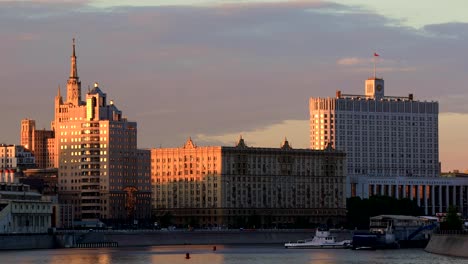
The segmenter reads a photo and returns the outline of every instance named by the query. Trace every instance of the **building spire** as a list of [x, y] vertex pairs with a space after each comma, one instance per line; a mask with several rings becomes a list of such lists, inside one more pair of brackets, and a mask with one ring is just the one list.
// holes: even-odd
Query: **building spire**
[[70, 78], [78, 79], [77, 68], [76, 58], [75, 47], [75, 38], [73, 38], [72, 52], [71, 61]]
[[61, 90], [60, 85], [58, 85], [58, 89], [56, 98], [56, 102], [60, 103], [58, 104], [63, 104], [63, 100], [61, 94]]
[[72, 47], [72, 51], [70, 69], [70, 74], [67, 83], [67, 103], [71, 103], [76, 106], [82, 104], [81, 97], [81, 83], [78, 76], [77, 71], [77, 64], [75, 48], [75, 38], [73, 38]]
[[73, 49], [72, 56], [75, 57], [76, 57], [75, 52], [75, 38], [72, 39], [73, 43]]

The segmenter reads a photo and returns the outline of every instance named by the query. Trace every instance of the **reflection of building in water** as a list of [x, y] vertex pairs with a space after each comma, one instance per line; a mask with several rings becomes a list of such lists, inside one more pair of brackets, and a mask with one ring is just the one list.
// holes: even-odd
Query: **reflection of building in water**
[[266, 148], [248, 147], [241, 138], [235, 147], [216, 146], [206, 147], [197, 147], [190, 138], [181, 148], [163, 148], [151, 150], [151, 171], [153, 194], [153, 208], [158, 216], [171, 215], [176, 224], [250, 226], [271, 226], [283, 224], [292, 224], [300, 222], [305, 224], [330, 222], [337, 223], [345, 218], [345, 154], [329, 148], [323, 150], [293, 149], [286, 139], [280, 148]]

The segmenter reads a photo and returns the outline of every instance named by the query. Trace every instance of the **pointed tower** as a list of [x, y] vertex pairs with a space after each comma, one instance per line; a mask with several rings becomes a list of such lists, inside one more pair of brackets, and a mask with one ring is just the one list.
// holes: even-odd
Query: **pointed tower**
[[184, 145], [183, 149], [184, 148], [189, 149], [196, 148], [196, 146], [193, 142], [190, 136], [189, 138]]
[[289, 143], [289, 142], [285, 136], [283, 143], [282, 141], [282, 143], [280, 148], [282, 149], [286, 149], [291, 150], [292, 148], [290, 144]]
[[236, 146], [236, 147], [241, 148], [247, 148], [247, 145], [246, 145], [244, 140], [241, 134], [240, 137]]
[[69, 78], [67, 82], [67, 103], [70, 103], [76, 106], [80, 105], [81, 103], [81, 83], [78, 76], [77, 71], [77, 66], [75, 48], [75, 39], [73, 38], [72, 54], [71, 59], [70, 74]]
[[59, 84], [57, 94], [55, 98], [56, 104], [56, 105], [60, 105], [63, 104], [63, 99], [61, 95], [61, 89]]

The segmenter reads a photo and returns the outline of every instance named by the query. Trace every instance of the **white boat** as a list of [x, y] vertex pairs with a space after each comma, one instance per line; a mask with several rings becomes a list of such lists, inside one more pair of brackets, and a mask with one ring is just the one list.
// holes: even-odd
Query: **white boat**
[[315, 235], [312, 239], [304, 240], [300, 240], [296, 242], [289, 242], [284, 244], [285, 248], [300, 249], [321, 249], [319, 248], [327, 249], [350, 248], [352, 240], [345, 240], [337, 242], [335, 237], [331, 236], [328, 229], [324, 229], [318, 228]]

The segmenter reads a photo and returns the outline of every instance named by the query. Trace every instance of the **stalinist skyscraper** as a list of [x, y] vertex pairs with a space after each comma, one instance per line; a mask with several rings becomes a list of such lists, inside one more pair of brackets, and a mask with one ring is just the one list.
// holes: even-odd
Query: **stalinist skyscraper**
[[66, 87], [66, 102], [62, 98], [60, 87], [55, 98], [55, 118], [52, 124], [55, 131], [56, 163], [58, 170], [59, 198], [61, 203], [74, 205], [74, 219], [79, 220], [101, 220], [108, 223], [128, 221], [136, 224], [135, 220], [146, 219], [150, 216], [151, 188], [149, 170], [149, 151], [137, 149], [137, 123], [128, 121], [112, 101], [108, 101], [107, 94], [102, 91], [97, 83], [86, 93], [84, 102], [82, 98], [81, 83], [78, 74], [74, 39], [71, 60], [70, 73]]

